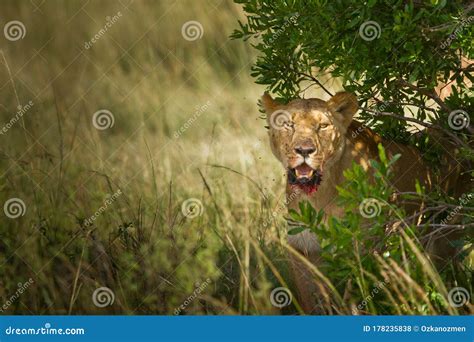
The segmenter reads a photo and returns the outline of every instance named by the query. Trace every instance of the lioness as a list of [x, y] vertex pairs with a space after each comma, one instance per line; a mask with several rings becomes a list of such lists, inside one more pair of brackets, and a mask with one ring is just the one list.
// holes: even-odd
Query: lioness
[[[335, 202], [337, 194], [336, 186], [344, 180], [343, 171], [351, 166], [354, 160], [365, 169], [369, 170], [369, 159], [376, 159], [378, 155], [377, 143], [382, 143], [388, 155], [401, 154], [401, 158], [394, 165], [394, 186], [400, 191], [413, 191], [417, 180], [428, 189], [435, 183], [440, 184], [441, 179], [436, 178], [425, 165], [418, 151], [413, 147], [384, 140], [368, 128], [352, 119], [359, 107], [355, 95], [345, 92], [335, 94], [328, 102], [318, 99], [296, 99], [285, 105], [279, 104], [266, 93], [262, 96], [262, 103], [267, 114], [270, 142], [273, 153], [287, 171], [287, 198], [289, 207], [297, 210], [299, 201], [309, 200], [316, 209], [324, 209], [326, 216], [342, 216], [343, 208], [338, 207]], [[300, 296], [300, 303], [307, 314], [315, 311], [315, 300], [314, 295], [317, 291], [313, 278], [308, 269], [298, 258], [290, 256], [296, 285]], [[312, 262], [317, 263], [319, 246], [316, 236], [307, 230], [295, 235], [288, 236], [289, 243]], [[450, 169], [446, 173], [442, 182], [446, 190], [457, 182], [458, 172], [454, 172]]]

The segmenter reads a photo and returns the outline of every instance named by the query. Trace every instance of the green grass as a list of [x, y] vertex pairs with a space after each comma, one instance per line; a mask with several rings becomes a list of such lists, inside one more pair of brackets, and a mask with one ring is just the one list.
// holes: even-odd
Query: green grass
[[[256, 102], [263, 89], [255, 85], [249, 75], [253, 55], [248, 45], [228, 39], [241, 10], [229, 1], [200, 3], [189, 1], [168, 2], [136, 1], [127, 8], [115, 1], [96, 3], [67, 2], [46, 2], [40, 6], [41, 14], [29, 1], [2, 3], [5, 20], [22, 20], [27, 30], [25, 38], [15, 42], [5, 40], [0, 58], [2, 126], [15, 116], [18, 104], [33, 102], [33, 106], [1, 137], [2, 205], [8, 198], [21, 198], [27, 207], [25, 215], [14, 220], [1, 214], [0, 271], [0, 297], [3, 302], [15, 294], [18, 284], [32, 278], [35, 282], [8, 308], [7, 313], [149, 313], [170, 314], [192, 294], [199, 282], [212, 279], [199, 298], [186, 307], [186, 313], [278, 312], [268, 302], [272, 274], [249, 260], [255, 254], [249, 240], [256, 241], [284, 266], [282, 253], [265, 246], [266, 234], [275, 234], [276, 228], [260, 229], [258, 225], [283, 195], [282, 174], [267, 145]], [[115, 296], [114, 305], [98, 309], [92, 302], [93, 290], [102, 286], [111, 287]], [[190, 20], [199, 20], [205, 31], [200, 41], [186, 41], [181, 35], [181, 25]], [[114, 127], [101, 131], [93, 127], [92, 115], [101, 108], [114, 113]], [[202, 215], [192, 219], [183, 216], [181, 206], [187, 198], [198, 198], [203, 204]], [[123, 15], [88, 51], [83, 47], [106, 23], [105, 17], [115, 15], [119, 10]], [[122, 192], [89, 226], [84, 222], [103, 206], [107, 195], [113, 195], [118, 189]], [[188, 128], [185, 122], [197, 115]]]
[[[127, 1], [82, 2], [78, 1], [46, 1], [37, 8], [28, 0], [2, 2], [3, 21], [20, 20], [26, 27], [26, 38], [13, 42], [3, 39], [0, 57], [0, 107], [2, 127], [14, 117], [18, 107], [32, 101], [33, 105], [5, 134], [0, 135], [1, 176], [0, 203], [19, 197], [26, 205], [24, 216], [13, 219], [0, 214], [0, 306], [15, 297], [3, 312], [13, 314], [173, 314], [186, 302], [182, 314], [273, 314], [299, 312], [298, 303], [280, 310], [269, 301], [270, 291], [277, 286], [292, 286], [288, 272], [284, 239], [284, 172], [271, 154], [256, 101], [264, 89], [254, 84], [249, 72], [254, 56], [250, 45], [228, 38], [242, 14], [239, 7], [228, 1], [134, 1], [126, 8]], [[181, 25], [190, 20], [198, 20], [204, 27], [202, 39], [187, 42], [181, 35]], [[112, 128], [97, 130], [92, 123], [93, 114], [102, 108], [111, 111], [115, 120]], [[102, 308], [93, 304], [93, 292], [100, 287], [110, 287], [115, 297], [114, 304]], [[121, 11], [122, 17], [87, 50], [83, 46], [107, 23], [105, 18]], [[192, 197], [202, 203], [202, 214], [193, 218], [183, 216], [182, 203]], [[30, 279], [34, 282], [16, 297], [19, 286]], [[351, 313], [348, 304], [334, 312]], [[97, 212], [96, 220], [86, 221]]]

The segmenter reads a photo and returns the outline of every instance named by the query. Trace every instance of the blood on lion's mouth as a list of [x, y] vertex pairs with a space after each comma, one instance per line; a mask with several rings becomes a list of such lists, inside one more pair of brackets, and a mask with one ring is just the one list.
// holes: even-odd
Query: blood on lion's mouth
[[288, 170], [288, 181], [291, 186], [296, 186], [302, 190], [309, 195], [317, 191], [318, 187], [322, 180], [322, 175], [320, 171], [314, 169], [305, 163], [304, 163], [296, 167]]

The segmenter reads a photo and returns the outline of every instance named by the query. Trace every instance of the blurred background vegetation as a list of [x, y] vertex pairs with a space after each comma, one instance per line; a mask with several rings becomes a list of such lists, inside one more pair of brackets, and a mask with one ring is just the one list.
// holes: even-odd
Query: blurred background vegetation
[[[5, 312], [10, 313], [64, 314], [77, 313], [172, 314], [207, 277], [212, 280], [200, 296], [186, 307], [186, 314], [215, 313], [279, 312], [267, 299], [273, 276], [260, 265], [250, 263], [251, 239], [264, 249], [264, 234], [277, 232], [270, 223], [267, 230], [257, 228], [257, 223], [270, 218], [271, 209], [283, 196], [283, 175], [267, 148], [266, 134], [255, 102], [264, 89], [255, 85], [249, 74], [254, 55], [246, 43], [228, 39], [238, 18], [242, 16], [241, 8], [230, 1], [2, 1], [2, 26], [12, 20], [20, 20], [26, 28], [25, 38], [12, 42], [1, 36], [0, 71], [1, 78], [0, 105], [2, 127], [11, 121], [20, 106], [33, 105], [0, 139], [1, 187], [1, 206], [10, 198], [20, 198], [26, 205], [25, 215], [13, 220], [0, 214], [0, 302], [4, 303], [17, 292], [18, 285], [32, 278], [34, 282]], [[105, 285], [115, 293], [114, 305], [97, 308], [91, 300], [94, 290]], [[181, 34], [182, 24], [192, 20], [199, 21], [203, 27], [202, 39], [187, 41]], [[105, 130], [97, 130], [92, 123], [93, 114], [103, 108], [114, 115], [114, 126]], [[187, 198], [196, 198], [203, 203], [202, 215], [191, 219], [184, 216], [180, 207]], [[118, 11], [123, 15], [88, 50], [84, 47]], [[83, 222], [104, 206], [105, 199], [120, 190], [122, 194], [88, 226]], [[285, 265], [278, 250], [272, 249], [276, 262]]]
[[[248, 42], [228, 39], [240, 19], [245, 20], [241, 7], [228, 0], [176, 1], [126, 0], [115, 1], [3, 0], [0, 27], [16, 19], [25, 25], [26, 33], [23, 39], [12, 41], [0, 36], [0, 118], [2, 127], [19, 117], [0, 138], [1, 205], [15, 197], [25, 203], [24, 215], [14, 219], [0, 214], [0, 310], [10, 314], [111, 314], [273, 314], [299, 312], [298, 302], [281, 310], [269, 301], [271, 290], [279, 286], [292, 286], [288, 274], [284, 242], [284, 171], [271, 154], [256, 101], [265, 88], [255, 84], [250, 74], [257, 55]], [[198, 21], [203, 27], [202, 38], [193, 41], [185, 40], [180, 30], [187, 21]], [[99, 130], [93, 126], [93, 115], [101, 109], [113, 113], [114, 123], [109, 129]], [[114, 302], [102, 308], [94, 304], [94, 290], [106, 286], [113, 291]], [[189, 199], [198, 199], [202, 205], [197, 216], [183, 214], [182, 203]], [[120, 11], [120, 17], [86, 49], [86, 45]], [[336, 312], [348, 314], [359, 298], [345, 298], [344, 308]], [[335, 81], [326, 85], [333, 91], [341, 89], [341, 82]], [[17, 297], [18, 289], [30, 279], [32, 283]], [[20, 110], [32, 101], [33, 105], [18, 116]], [[313, 95], [324, 97], [324, 92], [312, 89]], [[88, 220], [98, 212], [92, 223]]]

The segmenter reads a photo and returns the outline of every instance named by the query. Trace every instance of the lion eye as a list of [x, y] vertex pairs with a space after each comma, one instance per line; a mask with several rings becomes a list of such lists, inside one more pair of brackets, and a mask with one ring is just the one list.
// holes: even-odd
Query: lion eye
[[329, 124], [320, 124], [319, 127], [322, 131], [323, 130], [329, 127]]

